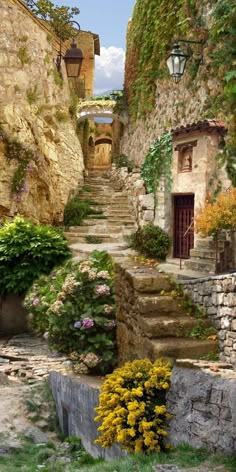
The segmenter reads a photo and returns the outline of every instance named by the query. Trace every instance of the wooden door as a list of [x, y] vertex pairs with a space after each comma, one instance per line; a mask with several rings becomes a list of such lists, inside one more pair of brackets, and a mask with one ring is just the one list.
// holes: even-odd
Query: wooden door
[[190, 258], [190, 251], [194, 246], [194, 234], [193, 227], [187, 232], [190, 226], [194, 216], [194, 195], [178, 195], [174, 197], [174, 236], [173, 240], [174, 248], [174, 257]]

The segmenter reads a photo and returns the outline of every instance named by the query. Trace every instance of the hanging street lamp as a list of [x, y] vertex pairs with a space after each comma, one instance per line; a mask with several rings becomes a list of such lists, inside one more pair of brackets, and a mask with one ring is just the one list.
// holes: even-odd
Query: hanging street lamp
[[[68, 48], [63, 58], [65, 62], [67, 74], [68, 77], [79, 77], [83, 60], [84, 59], [82, 49], [78, 48], [75, 41], [75, 37], [73, 37], [73, 41], [70, 48]], [[62, 41], [60, 37], [60, 50], [56, 60], [56, 65], [59, 72], [61, 69], [61, 62], [62, 58], [61, 45]], [[76, 23], [77, 26], [80, 31], [80, 26], [76, 21], [72, 20], [67, 23]]]
[[[199, 64], [203, 64], [203, 45], [205, 41], [203, 40], [198, 41], [177, 39], [173, 45], [170, 53], [167, 59], [167, 66], [169, 70], [171, 76], [174, 80], [175, 84], [179, 82], [185, 71], [187, 60], [194, 54], [189, 44], [201, 44], [201, 52], [200, 57], [198, 57]], [[186, 47], [184, 51], [181, 49], [179, 44], [180, 42], [185, 44]]]
[[171, 51], [167, 59], [167, 66], [169, 70], [171, 76], [174, 80], [175, 83], [179, 82], [185, 70], [187, 60], [188, 60], [189, 56], [187, 53], [183, 52], [178, 43], [176, 41], [173, 46]]

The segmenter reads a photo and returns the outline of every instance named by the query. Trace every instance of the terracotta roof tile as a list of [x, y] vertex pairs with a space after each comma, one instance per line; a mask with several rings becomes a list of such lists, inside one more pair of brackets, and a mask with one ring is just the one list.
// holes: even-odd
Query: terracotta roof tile
[[171, 132], [175, 135], [186, 133], [197, 130], [207, 129], [211, 128], [211, 129], [215, 128], [219, 130], [223, 131], [227, 128], [226, 127], [224, 122], [220, 120], [212, 120], [208, 119], [210, 120], [204, 120], [192, 123], [193, 124], [188, 124], [177, 127], [175, 129], [171, 129]]

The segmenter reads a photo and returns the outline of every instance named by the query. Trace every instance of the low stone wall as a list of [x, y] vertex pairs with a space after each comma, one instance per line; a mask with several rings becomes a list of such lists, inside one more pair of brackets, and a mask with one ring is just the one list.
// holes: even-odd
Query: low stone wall
[[198, 304], [206, 309], [214, 324], [219, 333], [221, 359], [231, 363], [236, 367], [236, 273], [232, 273], [234, 274], [215, 276], [195, 280], [181, 281], [184, 291], [190, 295], [194, 303]]
[[23, 298], [17, 295], [11, 294], [13, 295], [0, 296], [0, 333], [3, 333], [5, 335], [14, 334], [18, 334], [27, 331], [27, 322], [26, 311], [22, 304]]
[[170, 423], [170, 434], [169, 438], [172, 445], [177, 445], [183, 443], [187, 443], [194, 447], [205, 447], [211, 450], [219, 452], [236, 453], [236, 373], [231, 371], [223, 370], [220, 376], [220, 368], [216, 374], [209, 369], [204, 370], [179, 367], [174, 367], [172, 374], [171, 388], [168, 394], [168, 409], [174, 416]]
[[102, 382], [97, 378], [81, 376], [78, 378], [63, 375], [57, 372], [51, 372], [49, 376], [49, 381], [55, 401], [61, 429], [65, 435], [74, 435], [81, 438], [83, 445], [88, 453], [95, 457], [101, 457], [107, 460], [126, 456], [125, 452], [121, 451], [120, 447], [116, 445], [108, 449], [101, 448], [93, 443], [98, 436], [97, 430], [98, 424], [94, 420], [95, 414], [94, 409], [99, 403], [98, 399]]
[[[171, 388], [168, 394], [168, 410], [174, 415], [169, 426], [169, 438], [172, 445], [176, 445], [185, 442], [195, 447], [206, 447], [211, 450], [232, 453], [236, 452], [236, 372], [218, 369], [217, 374], [208, 369], [196, 369], [196, 365], [189, 364], [195, 368], [173, 367]], [[101, 457], [110, 459], [127, 455], [116, 445], [109, 449], [103, 449], [93, 444], [97, 436], [97, 425], [94, 421], [94, 407], [98, 405], [98, 399], [102, 382], [96, 378], [82, 376], [75, 378], [55, 372], [50, 372], [49, 381], [55, 401], [62, 431], [66, 434], [73, 434], [80, 437], [85, 448], [93, 457]]]
[[143, 226], [148, 223], [154, 221], [154, 198], [153, 194], [146, 194], [146, 190], [144, 184], [144, 182], [140, 174], [140, 169], [135, 169], [130, 173], [126, 167], [118, 168], [113, 164], [111, 168], [108, 173], [110, 178], [115, 184], [119, 189], [125, 189], [128, 195], [128, 199], [131, 209], [135, 216], [136, 222], [138, 226]]

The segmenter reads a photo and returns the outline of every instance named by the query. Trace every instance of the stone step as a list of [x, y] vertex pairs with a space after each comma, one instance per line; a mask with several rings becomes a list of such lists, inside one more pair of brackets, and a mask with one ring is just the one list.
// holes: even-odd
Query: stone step
[[84, 226], [70, 227], [68, 231], [64, 233], [72, 236], [75, 235], [81, 236], [83, 234], [89, 234], [93, 235], [102, 234], [108, 233], [109, 234], [115, 233], [114, 234], [122, 235], [124, 232], [120, 226], [114, 226], [103, 224], [105, 225], [94, 225], [88, 226], [90, 225]]
[[145, 294], [147, 295], [138, 296], [136, 300], [137, 305], [140, 313], [148, 317], [167, 315], [181, 316], [185, 315], [184, 310], [181, 303], [181, 299], [177, 298], [173, 298], [172, 296], [168, 295], [155, 295]]
[[170, 337], [168, 338], [153, 340], [151, 342], [153, 349], [152, 353], [153, 359], [164, 356], [169, 357], [175, 359], [179, 358], [186, 359], [186, 358], [193, 359], [197, 359], [211, 352], [218, 352], [218, 341], [202, 340], [198, 340], [190, 338], [172, 338]]
[[202, 272], [206, 273], [207, 272], [210, 274], [215, 274], [216, 269], [216, 265], [213, 260], [210, 262], [206, 260], [202, 259], [198, 258], [200, 259], [195, 258], [197, 259], [189, 259], [184, 261], [184, 267], [185, 269], [194, 271], [198, 272]]
[[[155, 271], [149, 270], [148, 273], [140, 272], [134, 273], [131, 269], [130, 280], [134, 289], [139, 292], [147, 294], [150, 293], [157, 293], [163, 291], [169, 292], [174, 289], [175, 289], [175, 285], [170, 281], [169, 277], [165, 274], [158, 273], [155, 269]], [[128, 269], [125, 273], [129, 275]]]
[[[86, 240], [86, 236], [92, 237], [96, 237], [100, 238], [102, 244], [103, 243], [122, 243], [124, 240], [122, 236], [111, 235], [97, 234], [82, 234], [84, 235], [74, 236], [66, 236], [69, 242], [69, 244], [80, 243], [90, 244], [90, 242]], [[95, 242], [91, 242], [91, 244], [101, 244], [97, 242]]]
[[115, 221], [113, 220], [112, 222], [107, 219], [98, 219], [92, 218], [94, 219], [87, 219], [83, 221], [83, 226], [93, 226], [97, 225], [106, 224], [106, 221], [109, 225], [110, 224], [113, 226], [129, 228], [135, 228], [135, 223], [129, 220], [128, 222], [120, 222], [120, 220]]
[[[146, 335], [152, 338], [175, 337], [187, 337], [192, 328], [198, 325], [199, 321], [196, 318], [188, 316], [171, 317], [167, 316], [159, 316], [161, 317], [141, 318], [139, 319], [138, 324], [143, 331], [144, 331]], [[210, 320], [202, 320], [202, 324], [207, 327], [211, 326]]]
[[134, 224], [135, 223], [134, 219], [120, 216], [121, 217], [111, 216], [105, 218], [106, 215], [102, 215], [105, 217], [99, 219], [98, 220], [97, 215], [90, 215], [88, 216], [86, 221], [91, 220], [101, 221], [102, 220], [107, 220], [112, 224], [116, 222], [117, 223], [120, 225]]
[[120, 257], [128, 257], [137, 255], [136, 251], [129, 249], [126, 243], [122, 242], [123, 243], [107, 243], [95, 244], [81, 243], [77, 243], [69, 245], [75, 260], [80, 258], [84, 258], [93, 251], [96, 250], [105, 251], [115, 258]]
[[[197, 240], [195, 245], [196, 247], [196, 249], [205, 248], [213, 249], [214, 250], [216, 246], [216, 242], [211, 238], [207, 238], [203, 239], [199, 239]], [[218, 247], [221, 249], [225, 248], [224, 247], [224, 242], [223, 240], [219, 240], [218, 243]]]
[[197, 247], [195, 248], [190, 250], [190, 257], [193, 258], [200, 258], [206, 260], [210, 260], [211, 262], [212, 258], [214, 261], [216, 258], [216, 252], [214, 249], [202, 248], [197, 248]]

